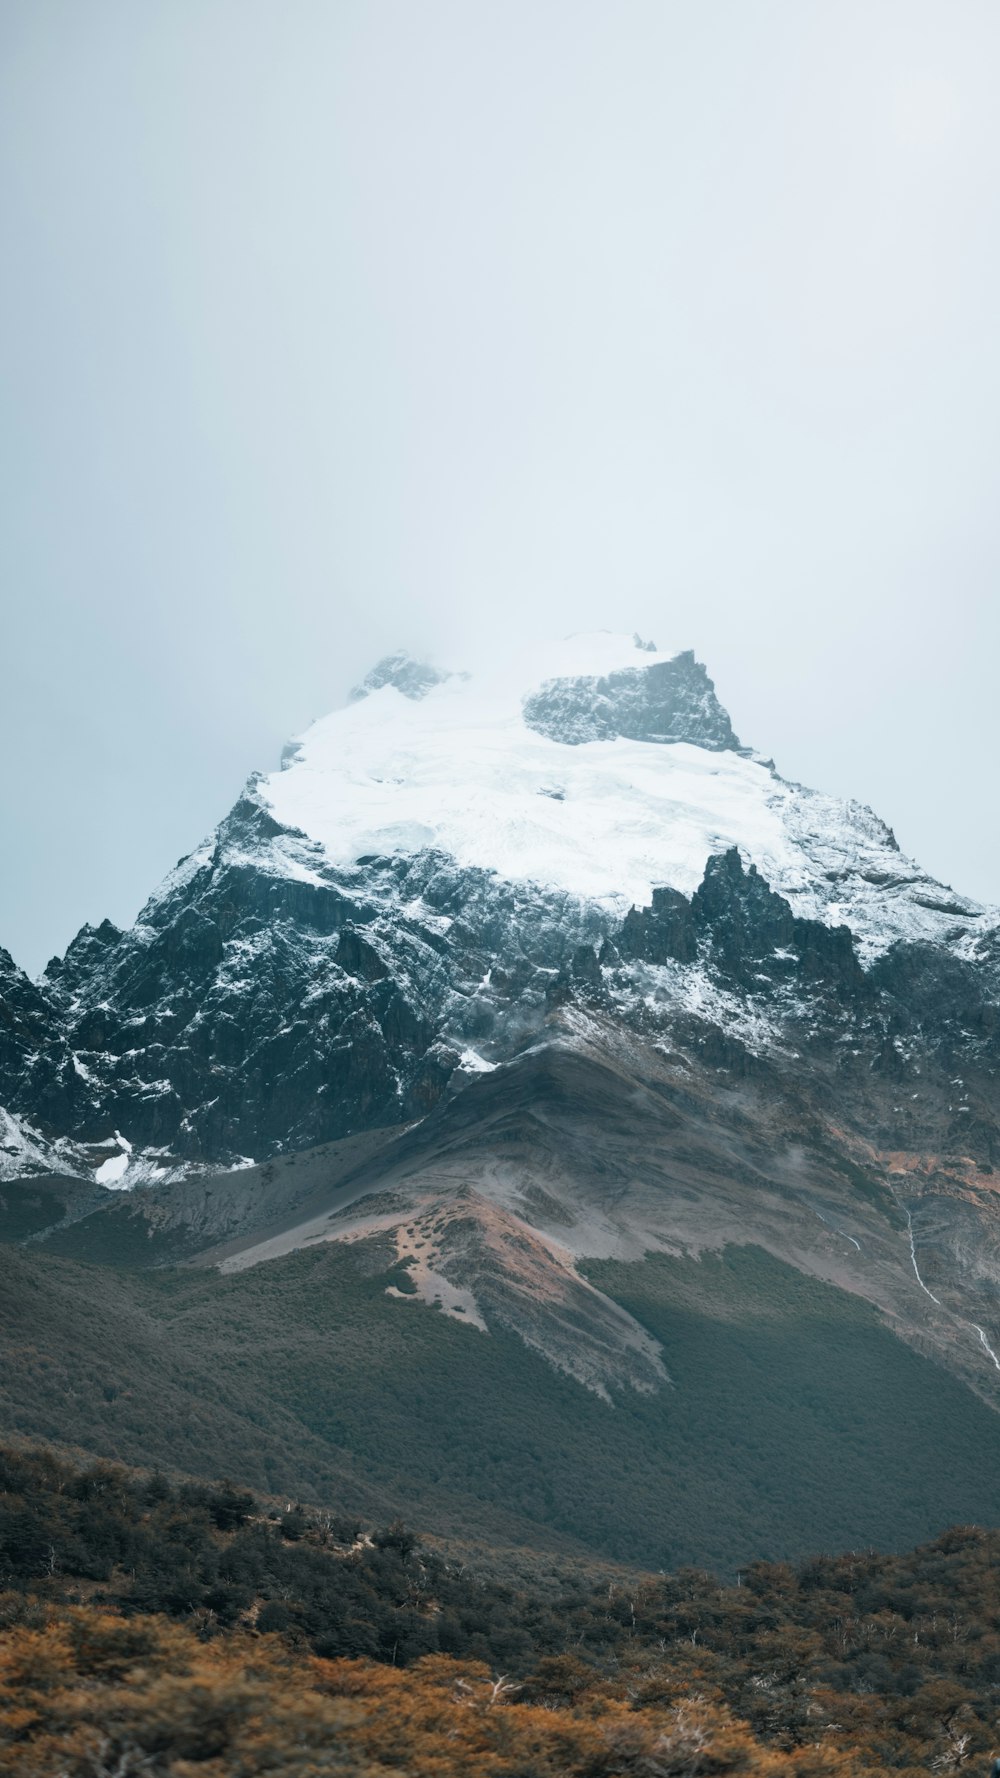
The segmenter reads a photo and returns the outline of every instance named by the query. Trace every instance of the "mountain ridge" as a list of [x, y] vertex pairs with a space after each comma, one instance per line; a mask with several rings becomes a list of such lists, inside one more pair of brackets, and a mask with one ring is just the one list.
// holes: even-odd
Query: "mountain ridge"
[[[223, 823], [159, 886], [131, 930], [88, 926], [36, 984], [0, 956], [0, 1236], [13, 1250], [9, 1325], [1, 1327], [8, 1424], [33, 1437], [68, 1423], [83, 1446], [136, 1460], [166, 1447], [142, 1403], [168, 1399], [173, 1439], [194, 1471], [217, 1474], [249, 1440], [278, 1486], [316, 1491], [338, 1476], [405, 1509], [410, 1490], [475, 1535], [566, 1536], [597, 1552], [695, 1560], [753, 1546], [795, 1554], [824, 1541], [928, 1535], [945, 1522], [995, 1512], [1000, 1445], [1000, 917], [932, 882], [871, 811], [793, 785], [738, 741], [702, 665], [626, 638], [575, 638], [516, 672], [499, 663], [480, 679], [392, 656], [351, 703], [289, 745], [279, 771], [253, 777]], [[925, 1474], [920, 1453], [939, 1441], [961, 1451], [944, 1478]]]
[[[565, 973], [580, 946], [610, 944], [631, 961], [655, 962], [649, 943], [665, 944], [664, 908], [671, 897], [703, 897], [707, 860], [733, 847], [800, 918], [848, 928], [867, 968], [898, 943], [929, 943], [992, 971], [999, 918], [935, 884], [902, 856], [890, 830], [868, 811], [788, 785], [755, 757], [736, 751], [730, 723], [693, 653], [661, 658], [635, 638], [570, 639], [568, 665], [605, 665], [605, 675], [558, 675], [559, 650], [534, 669], [542, 689], [514, 695], [502, 675], [492, 686], [393, 656], [372, 674], [365, 698], [313, 727], [278, 774], [254, 777], [220, 827], [164, 880], [130, 932], [85, 926], [37, 985], [0, 957], [0, 1101], [8, 1119], [0, 1164], [8, 1175], [51, 1167], [87, 1174], [128, 1155], [127, 1179], [169, 1175], [180, 1167], [239, 1164], [429, 1109], [458, 1068], [482, 1066], [475, 1029], [495, 1022], [475, 990], [506, 974], [530, 1026], [544, 971]], [[666, 674], [676, 708], [715, 733], [707, 749], [694, 741], [554, 740], [527, 725], [523, 709], [551, 694], [571, 726], [621, 702], [618, 723], [634, 727], [636, 686]], [[456, 781], [461, 810], [430, 828], [422, 817], [443, 776]], [[251, 1056], [242, 1026], [248, 1011], [267, 1036]], [[269, 1119], [253, 1116], [263, 1086], [280, 1100]], [[323, 1094], [347, 1108], [338, 1122], [314, 1110]], [[419, 698], [395, 684], [416, 676]], [[344, 829], [331, 852], [329, 825]], [[254, 1085], [239, 1094], [235, 1072]]]

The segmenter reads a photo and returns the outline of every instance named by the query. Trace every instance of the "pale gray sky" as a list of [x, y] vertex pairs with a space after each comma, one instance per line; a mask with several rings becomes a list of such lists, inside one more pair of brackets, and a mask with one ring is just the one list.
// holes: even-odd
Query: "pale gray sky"
[[399, 644], [457, 657], [514, 631], [633, 627], [700, 652], [743, 738], [773, 755], [787, 776], [871, 802], [924, 864], [965, 892], [1000, 901], [996, 800], [1000, 417], [1000, 9], [989, 0], [91, 0], [0, 0], [0, 572], [3, 595], [0, 941], [34, 971], [88, 918], [129, 922], [162, 873], [224, 813], [251, 768], [272, 766], [283, 738], [332, 706], [376, 657]]

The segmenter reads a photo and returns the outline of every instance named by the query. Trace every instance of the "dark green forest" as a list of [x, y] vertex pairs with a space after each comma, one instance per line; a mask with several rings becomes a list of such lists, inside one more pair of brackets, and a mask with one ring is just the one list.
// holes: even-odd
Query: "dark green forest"
[[611, 1405], [555, 1371], [511, 1333], [480, 1334], [418, 1301], [386, 1295], [387, 1284], [406, 1282], [386, 1247], [373, 1240], [350, 1248], [326, 1245], [229, 1276], [191, 1267], [116, 1270], [6, 1247], [0, 1314], [0, 1412], [11, 1431], [69, 1448], [194, 1476], [237, 1475], [248, 1486], [387, 1520], [399, 1515], [438, 1534], [670, 1569], [690, 1562], [729, 1576], [754, 1558], [795, 1559], [825, 1547], [904, 1548], [957, 1521], [990, 1524], [1000, 1519], [1000, 1419], [960, 1383], [900, 1342], [872, 1308], [747, 1247], [696, 1260], [652, 1256], [640, 1264], [592, 1264], [589, 1275], [660, 1340], [671, 1384], [655, 1394], [619, 1391]]

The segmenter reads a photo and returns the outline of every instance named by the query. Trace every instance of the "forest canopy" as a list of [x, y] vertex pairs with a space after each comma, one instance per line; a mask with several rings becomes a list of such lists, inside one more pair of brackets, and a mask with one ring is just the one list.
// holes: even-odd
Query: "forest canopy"
[[526, 1580], [423, 1545], [400, 1523], [377, 1529], [331, 1511], [262, 1502], [240, 1486], [175, 1482], [105, 1464], [78, 1469], [48, 1454], [0, 1450], [0, 1773], [26, 1778], [252, 1774], [447, 1777], [471, 1772], [529, 1778], [742, 1773], [815, 1775], [976, 1771], [993, 1753], [1000, 1688], [1000, 1533], [962, 1527], [905, 1556], [855, 1552], [798, 1566], [757, 1563], [726, 1587], [701, 1569], [654, 1576], [554, 1562]]

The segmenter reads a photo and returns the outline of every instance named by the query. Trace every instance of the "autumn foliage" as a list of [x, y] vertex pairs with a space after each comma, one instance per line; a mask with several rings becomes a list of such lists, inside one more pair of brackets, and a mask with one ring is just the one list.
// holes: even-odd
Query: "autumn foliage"
[[1000, 1535], [961, 1528], [906, 1556], [857, 1553], [792, 1567], [757, 1563], [726, 1587], [699, 1569], [656, 1577], [558, 1567], [525, 1581], [429, 1553], [400, 1525], [376, 1533], [304, 1507], [269, 1511], [233, 1487], [177, 1486], [103, 1465], [82, 1472], [48, 1457], [1, 1452], [0, 1466], [0, 1778], [311, 1778], [334, 1773], [360, 1778], [689, 1778], [728, 1774], [847, 1778], [989, 1770], [1000, 1700]]
[[170, 1774], [172, 1778], [256, 1778], [257, 1773], [299, 1778], [337, 1772], [367, 1778], [404, 1773], [416, 1778], [501, 1778], [596, 1778], [622, 1772], [654, 1778], [685, 1774], [847, 1774], [860, 1768], [833, 1743], [787, 1752], [766, 1749], [718, 1702], [701, 1697], [642, 1707], [597, 1682], [557, 1706], [520, 1701], [519, 1688], [481, 1664], [428, 1656], [406, 1672], [364, 1661], [327, 1661], [291, 1652], [278, 1638], [231, 1634], [205, 1644], [190, 1629], [155, 1618], [122, 1619], [87, 1607], [51, 1610], [7, 1633], [0, 1658], [0, 1772], [13, 1778], [132, 1778], [133, 1773]]

